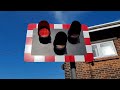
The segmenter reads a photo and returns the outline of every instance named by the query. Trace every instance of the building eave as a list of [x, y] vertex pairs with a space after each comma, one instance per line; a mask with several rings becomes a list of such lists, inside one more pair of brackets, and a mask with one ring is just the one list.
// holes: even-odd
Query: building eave
[[97, 25], [88, 27], [89, 31], [89, 32], [100, 31], [98, 30], [103, 30], [111, 28], [118, 27], [120, 26], [120, 20], [112, 22], [111, 22]]

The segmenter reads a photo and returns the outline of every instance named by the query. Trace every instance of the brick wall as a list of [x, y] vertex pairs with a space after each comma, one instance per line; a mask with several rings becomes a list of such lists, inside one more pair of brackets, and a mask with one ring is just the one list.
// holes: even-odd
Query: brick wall
[[[119, 39], [115, 39], [114, 42], [117, 52], [119, 56], [112, 57], [102, 58], [96, 59], [96, 61], [94, 61], [94, 66], [91, 65], [87, 63], [83, 62], [77, 62], [76, 65], [76, 75], [77, 79], [120, 79], [120, 58], [119, 60], [120, 56], [120, 37]], [[65, 64], [64, 62], [65, 77], [65, 79], [71, 79], [70, 64], [71, 63], [67, 62]]]

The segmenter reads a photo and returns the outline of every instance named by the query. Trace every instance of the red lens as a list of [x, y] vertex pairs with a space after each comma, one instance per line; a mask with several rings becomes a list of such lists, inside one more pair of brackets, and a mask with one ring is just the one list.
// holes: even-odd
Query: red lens
[[50, 33], [48, 29], [44, 28], [39, 31], [39, 35], [42, 37], [48, 37]]

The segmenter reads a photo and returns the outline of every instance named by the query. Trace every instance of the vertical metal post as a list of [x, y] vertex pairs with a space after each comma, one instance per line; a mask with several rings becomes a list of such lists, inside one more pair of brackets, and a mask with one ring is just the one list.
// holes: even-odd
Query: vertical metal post
[[75, 62], [70, 62], [70, 66], [71, 74], [71, 79], [76, 79], [76, 71]]

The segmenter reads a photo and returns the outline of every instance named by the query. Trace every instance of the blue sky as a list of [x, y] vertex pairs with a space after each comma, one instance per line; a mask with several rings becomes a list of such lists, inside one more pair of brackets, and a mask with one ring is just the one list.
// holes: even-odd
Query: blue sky
[[30, 23], [37, 23], [41, 20], [46, 20], [50, 23], [57, 24], [55, 23], [61, 24], [66, 23], [70, 23], [74, 20], [78, 20], [79, 21], [83, 24], [90, 26], [106, 23], [118, 20], [120, 20], [120, 11], [68, 11], [70, 12], [66, 11], [0, 11], [0, 79], [64, 79], [64, 72], [61, 68], [62, 62], [60, 63], [57, 62], [53, 63], [29, 63], [24, 62], [24, 52], [26, 36], [27, 29], [27, 25]]

